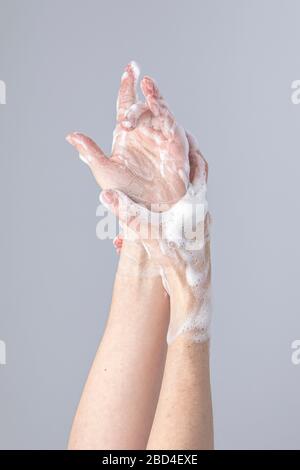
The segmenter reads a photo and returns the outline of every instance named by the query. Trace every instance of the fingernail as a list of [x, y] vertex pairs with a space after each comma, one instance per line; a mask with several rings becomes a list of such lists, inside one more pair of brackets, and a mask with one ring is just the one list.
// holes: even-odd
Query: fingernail
[[151, 78], [147, 76], [144, 76], [143, 81], [143, 83], [145, 87], [148, 94], [153, 94], [154, 90], [154, 86], [153, 82]]
[[129, 65], [133, 73], [135, 80], [137, 79], [140, 73], [140, 68], [137, 62], [133, 60], [127, 65]]
[[101, 192], [100, 197], [101, 202], [103, 202], [105, 206], [105, 204], [112, 204], [114, 201], [116, 197], [115, 192], [111, 190], [106, 190]]
[[69, 133], [66, 137], [66, 140], [70, 143], [72, 144], [76, 143], [80, 143], [82, 140], [82, 134], [79, 132], [71, 132], [73, 133]]

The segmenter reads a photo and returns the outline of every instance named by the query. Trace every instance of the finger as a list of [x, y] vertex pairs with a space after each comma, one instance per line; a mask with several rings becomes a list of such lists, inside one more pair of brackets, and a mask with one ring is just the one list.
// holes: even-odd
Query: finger
[[67, 141], [76, 148], [79, 153], [80, 157], [84, 162], [90, 166], [99, 165], [99, 164], [106, 165], [109, 163], [109, 160], [99, 146], [90, 138], [81, 133], [74, 132], [67, 135], [66, 138]]
[[191, 183], [195, 185], [199, 184], [203, 184], [207, 182], [208, 174], [208, 165], [206, 161], [199, 150], [197, 141], [195, 137], [190, 133], [186, 131], [186, 135], [189, 145], [189, 151], [190, 173], [190, 179]]
[[142, 102], [138, 102], [130, 106], [128, 110], [125, 114], [125, 121], [122, 122], [122, 125], [128, 128], [135, 128], [139, 119], [145, 112], [149, 111], [149, 108], [147, 104]]
[[157, 86], [155, 82], [151, 77], [145, 76], [144, 76], [141, 82], [141, 88], [144, 95], [147, 103], [150, 109], [155, 117], [159, 116], [160, 112], [159, 111], [159, 107], [158, 100], [162, 100], [163, 99]]
[[136, 86], [140, 71], [138, 66], [136, 62], [132, 61], [126, 66], [124, 73], [121, 78], [121, 82], [118, 95], [117, 104], [117, 121], [119, 122], [123, 120], [125, 116], [126, 111], [130, 108], [131, 105], [135, 104], [137, 99]]
[[114, 238], [113, 243], [113, 244], [115, 248], [118, 255], [120, 254], [122, 248], [123, 242], [123, 238], [121, 233], [120, 233]]
[[150, 219], [150, 214], [147, 208], [144, 207], [137, 204], [120, 191], [118, 190], [103, 190], [100, 195], [100, 202], [117, 216], [122, 224], [122, 227], [124, 231], [123, 238], [126, 238], [127, 234], [125, 228], [130, 229], [139, 238], [145, 238], [146, 231], [148, 231], [148, 226]]
[[113, 243], [115, 247], [121, 247], [123, 242], [123, 238], [121, 233], [120, 233], [114, 238]]
[[158, 87], [154, 80], [150, 76], [145, 76], [141, 82], [141, 87], [147, 103], [154, 116], [159, 118], [161, 126], [161, 130], [167, 139], [173, 136], [176, 124], [175, 119], [163, 97], [160, 92]]
[[[79, 153], [79, 156], [82, 161], [88, 165], [95, 179], [100, 186], [104, 188], [106, 187], [109, 180], [111, 181], [111, 178], [118, 175], [116, 168], [114, 164], [111, 159], [107, 158], [102, 150], [97, 145], [93, 140], [86, 136], [82, 134], [78, 133], [72, 133], [67, 136], [66, 139], [69, 143], [75, 147]], [[108, 186], [111, 187], [111, 184]]]

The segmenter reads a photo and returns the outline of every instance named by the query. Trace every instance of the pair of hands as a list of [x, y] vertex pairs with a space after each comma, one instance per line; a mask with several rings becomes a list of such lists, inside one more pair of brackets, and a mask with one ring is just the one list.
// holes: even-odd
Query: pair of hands
[[[142, 213], [171, 211], [189, 191], [195, 192], [193, 185], [196, 181], [206, 189], [207, 164], [201, 154], [193, 137], [178, 124], [168, 107], [153, 79], [145, 75], [141, 81], [141, 87], [145, 101], [139, 100], [137, 96], [137, 85], [140, 69], [132, 62], [126, 67], [122, 77], [117, 102], [117, 121], [113, 136], [112, 153], [109, 159], [92, 139], [80, 133], [72, 133], [67, 136], [67, 141], [77, 149], [81, 158], [90, 168], [97, 182], [102, 189], [101, 198], [103, 203], [119, 217], [123, 223], [131, 225]], [[173, 316], [173, 324], [169, 331], [169, 341], [185, 330], [194, 331], [194, 339], [207, 339], [207, 315], [208, 304], [206, 300], [210, 282], [210, 264], [209, 247], [206, 242], [201, 250], [191, 253], [183, 247], [174, 246], [170, 251], [167, 240], [167, 249], [162, 245], [166, 242], [159, 240], [142, 240], [143, 245], [160, 266], [163, 282], [171, 297], [170, 285], [179, 285], [186, 294], [181, 298], [187, 298], [186, 305], [178, 307], [185, 312], [177, 311]], [[137, 215], [133, 217], [125, 217], [126, 207], [135, 209]], [[118, 236], [114, 243], [118, 253], [122, 246], [122, 237]], [[188, 282], [188, 273], [192, 270], [195, 282]], [[207, 236], [208, 222], [207, 216], [205, 222]]]

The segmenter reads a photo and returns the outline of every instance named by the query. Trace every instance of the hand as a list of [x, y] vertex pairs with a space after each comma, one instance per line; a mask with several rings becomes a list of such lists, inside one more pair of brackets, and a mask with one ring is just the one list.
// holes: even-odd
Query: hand
[[[184, 331], [189, 331], [193, 339], [201, 341], [208, 338], [210, 266], [208, 227], [209, 218], [208, 213], [203, 221], [204, 225], [205, 239], [200, 249], [192, 250], [186, 240], [169, 238], [173, 229], [177, 230], [178, 224], [176, 217], [182, 208], [183, 198], [189, 203], [194, 196], [205, 203], [207, 165], [196, 146], [193, 138], [178, 125], [161, 95], [155, 82], [149, 77], [144, 77], [141, 86], [146, 102], [137, 101], [136, 88], [139, 72], [136, 65], [132, 62], [126, 68], [121, 80], [117, 104], [117, 122], [114, 134], [111, 157], [107, 158], [99, 147], [89, 138], [79, 133], [68, 134], [67, 140], [76, 147], [82, 160], [87, 163], [98, 183], [103, 189], [102, 200], [124, 223], [128, 223], [128, 207], [137, 212], [138, 216], [130, 216], [128, 227], [137, 232], [136, 222], [145, 228], [145, 224], [142, 215], [163, 211], [164, 223], [169, 235], [163, 240], [140, 239], [153, 264], [158, 268], [164, 284], [171, 297], [171, 319], [168, 337], [169, 342]], [[118, 236], [114, 244], [120, 251], [122, 242]]]
[[148, 207], [156, 203], [156, 210], [160, 211], [160, 203], [171, 205], [175, 203], [185, 194], [189, 179], [188, 141], [184, 129], [175, 120], [153, 79], [146, 76], [141, 80], [141, 87], [146, 102], [138, 101], [136, 89], [139, 73], [139, 69], [135, 63], [131, 62], [126, 68], [122, 76], [117, 103], [117, 122], [114, 132], [111, 157], [107, 158], [99, 147], [89, 137], [77, 132], [69, 134], [66, 139], [77, 149], [83, 161], [88, 164], [98, 184], [104, 189], [118, 189], [126, 193], [132, 200]]
[[[163, 213], [153, 213], [143, 206], [137, 204], [120, 191], [110, 190], [101, 192], [101, 200], [114, 214], [118, 216], [123, 225], [125, 238], [129, 236], [140, 240], [151, 262], [161, 276], [165, 289], [169, 293], [171, 302], [171, 314], [167, 342], [172, 342], [180, 333], [188, 333], [190, 338], [194, 341], [206, 341], [209, 336], [210, 314], [210, 254], [209, 227], [210, 217], [207, 211], [206, 194], [207, 164], [199, 151], [193, 138], [188, 134], [189, 145], [190, 175], [190, 182], [186, 195], [172, 207]], [[187, 221], [190, 227], [183, 226]], [[196, 213], [199, 208], [204, 210]], [[117, 245], [117, 250], [122, 247]]]

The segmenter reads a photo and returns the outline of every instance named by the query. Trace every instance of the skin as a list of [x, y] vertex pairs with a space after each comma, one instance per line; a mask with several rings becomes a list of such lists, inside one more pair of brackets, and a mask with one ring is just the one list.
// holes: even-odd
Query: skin
[[[169, 450], [175, 449], [180, 450], [212, 450], [214, 445], [213, 432], [213, 419], [210, 380], [209, 359], [209, 341], [202, 343], [191, 341], [189, 335], [183, 334], [168, 346], [167, 355], [161, 390], [151, 433], [148, 440], [147, 449], [154, 450], [164, 449]], [[177, 282], [170, 281], [170, 315], [186, 311], [187, 304], [185, 283], [181, 283], [180, 279], [174, 274]]]
[[212, 408], [209, 374], [209, 342], [201, 343], [192, 343], [183, 335], [168, 347], [167, 357], [161, 391], [150, 436], [148, 440], [147, 449], [154, 450], [213, 450], [213, 431]]
[[134, 251], [142, 267], [147, 260], [141, 246], [127, 246], [125, 242], [121, 256], [114, 286], [112, 303], [105, 331], [85, 385], [73, 424], [69, 442], [69, 449], [145, 449], [150, 433], [158, 399], [164, 367], [167, 347], [165, 339], [168, 323], [169, 298], [164, 291], [159, 277], [147, 278], [140, 276], [123, 274], [129, 272], [126, 253]]
[[[208, 323], [204, 321], [207, 304], [207, 297], [205, 293], [209, 292], [211, 276], [210, 259], [209, 226], [210, 220], [208, 212], [203, 222], [199, 222], [200, 233], [204, 230], [204, 249], [189, 249], [172, 242], [172, 246], [162, 236], [162, 223], [155, 223], [148, 209], [134, 202], [123, 193], [117, 190], [106, 190], [101, 193], [101, 199], [104, 205], [116, 215], [120, 220], [124, 229], [126, 238], [136, 236], [145, 247], [152, 265], [156, 267], [157, 272], [162, 272], [162, 278], [166, 285], [167, 291], [180, 291], [184, 300], [184, 309], [182, 304], [174, 304], [171, 310], [168, 341], [174, 340], [183, 328], [188, 329], [191, 337], [198, 340], [206, 338]], [[197, 148], [192, 138], [188, 136], [189, 141], [190, 182], [195, 192], [197, 186], [206, 185], [207, 173], [207, 165]], [[193, 272], [199, 279], [196, 291], [194, 285], [187, 282], [187, 272]], [[120, 236], [115, 242], [118, 253], [122, 246]], [[194, 319], [203, 318], [196, 328]]]
[[[117, 103], [117, 121], [115, 129], [111, 157], [107, 158], [99, 146], [88, 137], [81, 133], [73, 132], [66, 137], [67, 141], [73, 145], [84, 158], [91, 170], [97, 182], [102, 189], [118, 189], [124, 192], [135, 201], [146, 205], [163, 203], [170, 204], [177, 202], [185, 193], [189, 175], [188, 142], [184, 129], [177, 124], [160, 93], [157, 86], [152, 78], [145, 76], [141, 82], [141, 88], [145, 98], [144, 103], [138, 101], [136, 89], [138, 74], [134, 65], [128, 64], [122, 77]], [[162, 165], [160, 153], [169, 153]]]
[[[85, 386], [72, 428], [69, 444], [70, 449], [191, 449], [213, 448], [212, 415], [210, 392], [208, 342], [201, 344], [191, 342], [188, 336], [183, 335], [168, 347], [165, 342], [170, 316], [187, 311], [187, 303], [190, 298], [184, 276], [171, 264], [168, 271], [171, 290], [167, 296], [159, 276], [145, 277], [143, 274], [151, 262], [140, 241], [133, 242], [117, 237], [114, 243], [121, 256], [116, 277], [111, 308], [105, 332]], [[137, 75], [135, 64], [131, 63], [126, 68], [121, 81], [117, 105], [117, 123], [115, 131], [111, 157], [107, 158], [96, 144], [88, 137], [78, 133], [69, 134], [66, 139], [76, 148], [90, 168], [96, 180], [104, 191], [104, 200], [118, 216], [119, 204], [113, 204], [109, 197], [117, 190], [122, 191], [134, 202], [156, 211], [167, 210], [185, 194], [189, 180], [196, 170], [193, 161], [195, 151], [187, 133], [176, 122], [160, 93], [153, 79], [145, 76], [140, 83], [146, 102], [138, 102], [136, 93]], [[132, 255], [138, 261], [134, 267], [130, 261]]]

